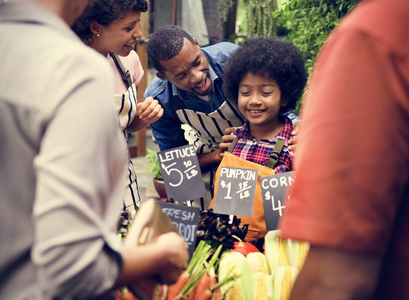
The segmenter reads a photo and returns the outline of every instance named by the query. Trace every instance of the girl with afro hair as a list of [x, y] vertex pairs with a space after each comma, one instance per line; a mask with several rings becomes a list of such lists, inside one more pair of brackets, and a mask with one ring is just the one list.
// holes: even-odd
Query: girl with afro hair
[[279, 113], [282, 107], [293, 109], [302, 95], [307, 79], [307, 75], [302, 54], [292, 43], [268, 38], [258, 38], [245, 42], [229, 59], [225, 68], [223, 90], [227, 98], [238, 105], [240, 111], [247, 120], [243, 126], [237, 130], [234, 134], [238, 139], [232, 153], [239, 157], [261, 165], [266, 165], [276, 143], [279, 138], [285, 139], [285, 143], [274, 169], [275, 173], [290, 172], [292, 168], [292, 154], [288, 149], [288, 141], [291, 136], [293, 126], [290, 120]]
[[[260, 183], [260, 178], [292, 170], [293, 155], [288, 148], [288, 144], [293, 128], [292, 122], [280, 113], [281, 108], [294, 108], [298, 100], [301, 96], [307, 80], [307, 74], [305, 69], [304, 60], [299, 50], [292, 43], [266, 38], [257, 38], [246, 42], [229, 58], [225, 67], [223, 89], [224, 93], [229, 100], [236, 103], [246, 122], [231, 135], [223, 136], [224, 148], [230, 142], [228, 149], [223, 154], [223, 158], [216, 173], [215, 188], [216, 197], [222, 201], [230, 201], [221, 196], [217, 197], [219, 176], [221, 168], [226, 167], [244, 168], [257, 170], [258, 179], [255, 191], [252, 217], [248, 217], [248, 207], [244, 206], [239, 201], [225, 203], [225, 207], [237, 207], [235, 213], [240, 217], [242, 225], [248, 224], [248, 230], [245, 240], [254, 243], [261, 251], [263, 246], [266, 226]], [[215, 206], [218, 211], [218, 202], [213, 202], [210, 207]]]

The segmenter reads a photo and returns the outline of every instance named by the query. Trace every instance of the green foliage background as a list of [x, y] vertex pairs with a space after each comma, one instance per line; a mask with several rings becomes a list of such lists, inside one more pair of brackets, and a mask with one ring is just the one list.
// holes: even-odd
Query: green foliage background
[[[300, 49], [304, 56], [308, 73], [310, 74], [315, 60], [324, 42], [330, 33], [340, 21], [344, 17], [355, 8], [360, 0], [269, 0], [265, 1], [259, 0], [239, 0], [238, 11], [238, 24], [237, 28], [238, 36], [246, 35], [246, 39], [258, 36], [267, 37], [277, 37], [286, 40], [290, 40]], [[298, 113], [302, 102], [300, 100], [294, 112]], [[266, 3], [275, 10], [265, 10]], [[243, 39], [239, 39], [235, 42], [241, 43]], [[267, 22], [268, 19], [275, 20]]]
[[279, 25], [277, 29], [278, 35], [284, 35], [284, 38], [292, 41], [302, 52], [306, 60], [307, 70], [311, 71], [312, 66], [319, 51], [325, 40], [329, 34], [336, 26], [344, 16], [348, 14], [357, 4], [359, 0], [292, 0], [288, 2], [282, 2], [280, 9], [276, 10], [273, 15]]
[[152, 149], [148, 148], [147, 149], [147, 153], [145, 157], [147, 159], [148, 163], [147, 167], [148, 171], [152, 173], [153, 174], [155, 179], [159, 180], [163, 180], [163, 177], [161, 169], [159, 164], [159, 160], [157, 154], [157, 152]]

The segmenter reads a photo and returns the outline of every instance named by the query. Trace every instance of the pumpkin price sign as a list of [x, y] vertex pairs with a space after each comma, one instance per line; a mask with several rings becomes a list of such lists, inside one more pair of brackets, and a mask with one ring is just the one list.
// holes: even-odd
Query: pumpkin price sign
[[214, 211], [221, 214], [237, 215], [242, 216], [247, 216], [251, 217], [253, 214], [253, 210], [257, 177], [257, 170], [239, 168], [225, 167], [221, 167], [220, 174], [215, 202]]
[[168, 199], [172, 199], [178, 202], [184, 202], [205, 196], [206, 192], [206, 189], [203, 182], [198, 160], [195, 150], [194, 145], [187, 145], [159, 152], [158, 155], [159, 162], [162, 172]]
[[260, 182], [262, 191], [263, 199], [263, 204], [265, 216], [266, 226], [267, 231], [269, 231], [277, 229], [279, 220], [282, 215], [285, 208], [285, 204], [286, 200], [290, 198], [290, 195], [286, 195], [287, 188], [294, 182], [294, 177], [293, 179], [294, 172], [286, 172], [260, 178]]

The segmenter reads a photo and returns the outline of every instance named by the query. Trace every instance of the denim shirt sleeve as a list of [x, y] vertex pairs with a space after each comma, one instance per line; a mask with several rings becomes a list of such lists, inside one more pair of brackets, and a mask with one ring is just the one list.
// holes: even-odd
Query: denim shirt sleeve
[[281, 112], [279, 112], [283, 115], [287, 117], [291, 120], [292, 124], [294, 125], [300, 122], [301, 120], [299, 116], [295, 115], [292, 109], [289, 109], [287, 110]]
[[161, 151], [170, 149], [188, 144], [188, 143], [184, 136], [184, 131], [181, 127], [182, 123], [180, 121], [176, 113], [177, 108], [176, 103], [173, 103], [172, 98], [173, 100], [172, 84], [166, 80], [159, 79], [158, 77], [155, 77], [148, 86], [144, 94], [144, 100], [148, 97], [152, 97], [159, 101], [164, 111], [163, 117], [157, 121], [150, 124], [153, 135]]

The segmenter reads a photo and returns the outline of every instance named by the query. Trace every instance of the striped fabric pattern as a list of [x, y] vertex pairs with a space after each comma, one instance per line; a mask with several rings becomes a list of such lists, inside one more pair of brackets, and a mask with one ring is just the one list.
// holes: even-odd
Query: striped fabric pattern
[[[116, 110], [118, 111], [120, 127], [121, 127], [125, 140], [129, 150], [128, 140], [128, 133], [126, 128], [131, 124], [137, 113], [137, 89], [135, 84], [132, 84], [126, 92], [122, 94], [114, 94], [114, 98], [116, 102]], [[129, 155], [128, 177], [124, 201], [123, 206], [123, 210], [128, 209], [133, 213], [137, 210], [140, 205], [141, 198], [137, 181], [137, 179], [133, 164]]]
[[206, 153], [217, 149], [226, 128], [233, 127], [237, 127], [243, 125], [244, 119], [239, 112], [238, 108], [233, 105], [228, 101], [225, 101], [218, 109], [208, 114], [201, 112], [188, 109], [181, 109], [176, 112], [182, 123], [190, 125], [196, 131], [196, 135], [199, 140], [197, 144], [201, 145], [206, 144], [208, 149], [203, 149], [203, 152], [199, 151], [199, 153]]

